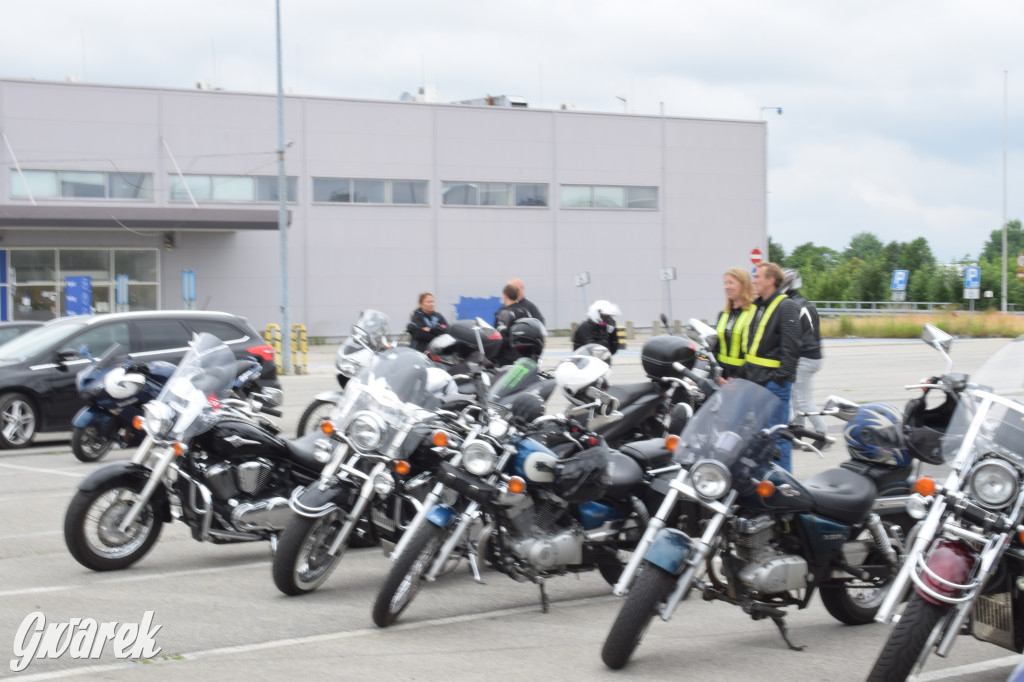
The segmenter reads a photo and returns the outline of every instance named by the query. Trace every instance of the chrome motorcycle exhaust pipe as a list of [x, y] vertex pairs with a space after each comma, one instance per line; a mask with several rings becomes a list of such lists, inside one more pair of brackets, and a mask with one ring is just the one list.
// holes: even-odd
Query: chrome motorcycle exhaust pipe
[[293, 515], [288, 499], [281, 497], [274, 497], [254, 503], [244, 502], [239, 504], [232, 510], [231, 517], [232, 523], [238, 528], [244, 530], [266, 530], [270, 531], [283, 530]]

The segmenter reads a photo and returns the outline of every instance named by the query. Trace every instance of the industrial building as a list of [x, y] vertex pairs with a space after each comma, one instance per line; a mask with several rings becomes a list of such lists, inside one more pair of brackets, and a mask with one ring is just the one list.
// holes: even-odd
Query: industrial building
[[[723, 303], [722, 272], [751, 262], [752, 249], [766, 251], [765, 122], [533, 109], [517, 98], [514, 106], [487, 105], [510, 98], [487, 98], [467, 104], [361, 100], [287, 95], [284, 99], [289, 321], [304, 324], [310, 337], [338, 338], [368, 306], [391, 314], [396, 329], [402, 329], [422, 290], [434, 292], [440, 312], [451, 320], [492, 311], [508, 278], [519, 277], [553, 329], [583, 319], [587, 301], [611, 299], [636, 326], [648, 326], [663, 312], [678, 318], [712, 318]], [[282, 264], [278, 223], [278, 117], [276, 96], [202, 89], [162, 89], [0, 79], [0, 169], [0, 319], [45, 319], [71, 313], [192, 307], [227, 311], [245, 316], [257, 327], [281, 321]]]

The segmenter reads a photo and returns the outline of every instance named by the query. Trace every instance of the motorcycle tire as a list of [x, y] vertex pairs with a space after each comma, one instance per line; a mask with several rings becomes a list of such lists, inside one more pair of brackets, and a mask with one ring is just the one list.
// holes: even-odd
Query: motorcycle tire
[[336, 509], [322, 516], [313, 518], [295, 515], [280, 535], [272, 566], [272, 572], [274, 583], [282, 593], [292, 596], [309, 593], [320, 587], [341, 561], [345, 547], [335, 556], [328, 554], [328, 550], [344, 524], [342, 512]]
[[321, 422], [325, 421], [329, 416], [335, 404], [334, 402], [317, 399], [315, 399], [304, 411], [299, 420], [297, 428], [297, 438], [301, 437], [315, 430], [319, 430]]
[[143, 484], [114, 479], [94, 491], [77, 491], [66, 512], [64, 526], [64, 538], [69, 551], [78, 562], [89, 569], [100, 571], [123, 569], [133, 564], [147, 554], [159, 537], [163, 523], [150, 499], [131, 528], [122, 533], [117, 528], [141, 490]]
[[445, 530], [429, 522], [421, 525], [392, 567], [375, 601], [372, 614], [375, 624], [382, 628], [392, 625], [398, 617], [408, 606], [424, 583], [423, 576], [429, 569], [441, 547]]
[[73, 429], [71, 437], [71, 446], [73, 454], [81, 462], [93, 462], [102, 459], [109, 451], [113, 444], [113, 440], [105, 437], [99, 433], [95, 425], [91, 424], [81, 428]]
[[882, 651], [879, 655], [868, 677], [866, 682], [901, 682], [907, 678], [920, 658], [932, 633], [948, 611], [948, 607], [944, 607], [931, 603], [915, 592], [911, 598], [902, 616], [893, 629]]
[[639, 644], [657, 610], [675, 587], [676, 578], [670, 573], [646, 561], [642, 565], [624, 604], [612, 626], [603, 646], [601, 656], [605, 665], [612, 669], [620, 669], [624, 667]]
[[[860, 625], [872, 623], [887, 593], [888, 589], [898, 570], [898, 566], [892, 566], [890, 574], [884, 581], [875, 583], [858, 580], [822, 584], [818, 589], [823, 604], [830, 615], [838, 621], [847, 625]], [[874, 565], [885, 565], [885, 559], [873, 550], [867, 557], [867, 563]], [[896, 533], [902, 536], [903, 530], [893, 525], [889, 530], [890, 535]], [[866, 529], [861, 536], [871, 537]]]

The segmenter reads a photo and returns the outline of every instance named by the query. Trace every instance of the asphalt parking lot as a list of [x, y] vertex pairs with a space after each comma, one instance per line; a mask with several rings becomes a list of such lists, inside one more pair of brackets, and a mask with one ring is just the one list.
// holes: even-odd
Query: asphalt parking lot
[[[620, 604], [597, 573], [563, 576], [549, 582], [552, 610], [541, 613], [538, 588], [486, 571], [484, 586], [474, 582], [465, 566], [424, 589], [396, 627], [378, 631], [370, 617], [371, 603], [390, 565], [378, 548], [353, 550], [319, 591], [296, 599], [282, 596], [272, 584], [268, 544], [211, 545], [194, 542], [182, 524], [167, 525], [153, 552], [125, 572], [95, 573], [80, 567], [67, 553], [61, 531], [64, 512], [78, 480], [104, 462], [84, 465], [72, 457], [66, 435], [57, 434], [30, 448], [0, 452], [0, 648], [18, 661], [18, 631], [30, 614], [41, 613], [51, 625], [92, 618], [98, 623], [139, 623], [150, 610], [152, 641], [161, 650], [142, 662], [117, 660], [108, 644], [98, 660], [73, 658], [68, 652], [56, 659], [32, 660], [23, 672], [14, 673], [8, 660], [0, 667], [0, 677], [24, 680], [61, 679], [321, 679], [436, 680], [465, 679], [516, 680], [612, 679], [761, 680], [863, 680], [889, 629], [877, 624], [849, 628], [834, 621], [815, 598], [805, 611], [791, 610], [787, 620], [794, 641], [807, 646], [803, 652], [788, 651], [771, 622], [753, 622], [738, 609], [721, 603], [687, 602], [669, 623], [656, 621], [628, 667], [619, 673], [605, 670], [598, 651]], [[826, 362], [815, 383], [818, 400], [833, 392], [856, 401], [881, 400], [901, 407], [910, 396], [903, 386], [945, 369], [942, 357], [919, 341], [844, 340], [825, 343]], [[932, 657], [921, 679], [1004, 681], [1020, 657], [963, 636], [947, 660]], [[312, 349], [307, 358], [308, 374], [284, 377], [286, 415], [278, 422], [291, 433], [303, 408], [318, 391], [334, 389], [333, 347]], [[958, 370], [971, 372], [1006, 340], [955, 340], [952, 352]], [[807, 452], [793, 455], [799, 478], [839, 464], [846, 457], [839, 445], [820, 458]], [[640, 380], [638, 339], [613, 363], [613, 383]], [[553, 338], [544, 361], [549, 368], [569, 351], [566, 343]], [[129, 457], [123, 450], [103, 461]]]

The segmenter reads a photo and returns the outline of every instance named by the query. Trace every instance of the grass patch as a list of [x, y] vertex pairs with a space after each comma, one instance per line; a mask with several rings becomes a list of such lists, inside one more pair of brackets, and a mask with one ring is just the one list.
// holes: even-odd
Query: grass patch
[[920, 336], [924, 323], [930, 323], [952, 335], [963, 337], [1015, 337], [1024, 333], [1024, 316], [1013, 315], [996, 312], [951, 312], [947, 313], [891, 315], [822, 317], [821, 322], [821, 337], [828, 338], [860, 337], [865, 338], [916, 338]]

